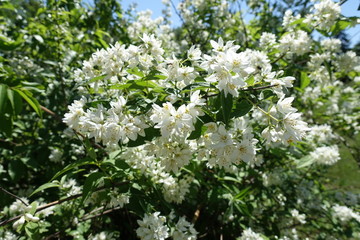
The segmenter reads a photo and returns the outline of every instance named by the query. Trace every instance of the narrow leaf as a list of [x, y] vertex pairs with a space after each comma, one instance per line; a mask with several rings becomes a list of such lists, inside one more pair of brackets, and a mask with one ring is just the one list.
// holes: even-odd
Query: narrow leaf
[[33, 195], [46, 189], [56, 187], [60, 187], [59, 183], [57, 182], [48, 182], [50, 183], [46, 183], [37, 188], [34, 192], [31, 193], [29, 197], [31, 197]]

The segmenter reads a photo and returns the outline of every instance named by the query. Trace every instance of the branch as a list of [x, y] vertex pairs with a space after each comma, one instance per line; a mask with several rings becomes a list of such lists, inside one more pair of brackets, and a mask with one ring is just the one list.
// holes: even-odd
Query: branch
[[[64, 202], [66, 202], [80, 197], [84, 194], [82, 193], [78, 194], [76, 194], [69, 197], [52, 202], [38, 207], [35, 212], [36, 213], [40, 211], [56, 205], [58, 205]], [[17, 216], [16, 216], [7, 220], [0, 222], [0, 226], [3, 226], [19, 219], [24, 215], [22, 214]], [[129, 181], [125, 181], [114, 185], [119, 186], [124, 185], [129, 183]], [[105, 187], [101, 187], [95, 190], [94, 192], [100, 191], [106, 189], [107, 187], [103, 186]]]
[[283, 54], [273, 61], [271, 64], [274, 64], [275, 63], [284, 57], [287, 53], [283, 53]]
[[200, 214], [202, 206], [200, 203], [197, 207], [197, 208], [194, 213], [193, 220], [192, 218], [192, 222], [194, 225], [200, 216]]
[[21, 201], [24, 205], [28, 206], [28, 204], [19, 197], [3, 188], [3, 187], [0, 186], [0, 190], [14, 198], [15, 198]]
[[58, 115], [52, 111], [45, 107], [41, 105], [40, 104], [40, 108], [45, 112], [49, 114], [55, 118], [57, 120], [61, 122], [62, 122], [62, 118]]
[[105, 215], [107, 214], [115, 211], [121, 209], [121, 207], [114, 207], [116, 208], [109, 209], [97, 214], [90, 216], [89, 215], [84, 217], [84, 218], [81, 219], [81, 222], [84, 221], [94, 218]]
[[274, 85], [260, 86], [262, 87], [251, 88], [241, 89], [241, 91], [252, 91], [266, 89], [279, 86], [279, 84], [274, 84]]
[[12, 141], [8, 141], [3, 139], [0, 139], [0, 143], [1, 142], [8, 144], [9, 144], [16, 147], [17, 146], [21, 146], [21, 144], [16, 143]]

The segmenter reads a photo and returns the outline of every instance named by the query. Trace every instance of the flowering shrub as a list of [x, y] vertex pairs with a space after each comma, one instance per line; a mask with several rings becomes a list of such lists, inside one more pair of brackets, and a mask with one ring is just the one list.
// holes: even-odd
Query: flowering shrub
[[[169, 28], [167, 16], [153, 20], [149, 11], [131, 15], [131, 10], [124, 12], [116, 1], [96, 1], [94, 10], [82, 7], [79, 2], [53, 3], [38, 7], [34, 17], [20, 23], [14, 18], [2, 23], [1, 47], [8, 51], [0, 57], [0, 69], [5, 81], [0, 84], [1, 140], [4, 160], [0, 160], [0, 175], [4, 180], [0, 236], [5, 239], [41, 239], [64, 238], [87, 239], [306, 239], [356, 239], [360, 237], [360, 225], [358, 185], [359, 167], [355, 159], [359, 158], [359, 100], [360, 57], [353, 51], [344, 49], [337, 35], [346, 28], [358, 23], [360, 19], [341, 17], [340, 4], [329, 0], [314, 1], [310, 9], [295, 16], [292, 10], [284, 11], [274, 5], [275, 15], [268, 11], [271, 3], [265, 1], [247, 2], [256, 19], [246, 25], [235, 1], [183, 1], [176, 10], [184, 24], [176, 30]], [[62, 29], [65, 39], [54, 45], [58, 55], [40, 51], [45, 42], [55, 38], [47, 28], [56, 32]], [[44, 25], [44, 32], [35, 32], [31, 26], [47, 18], [43, 13], [56, 17], [53, 24]], [[17, 50], [29, 56], [16, 67], [12, 62]], [[38, 79], [31, 84], [32, 67], [39, 65]], [[18, 11], [8, 1], [0, 6], [7, 11]], [[21, 26], [27, 37], [10, 35]], [[347, 170], [339, 180], [333, 177], [345, 166]], [[68, 21], [67, 16], [77, 17], [80, 23]], [[323, 36], [319, 41], [313, 37], [314, 30]], [[43, 118], [38, 123], [32, 110]], [[260, 23], [266, 16], [272, 21]], [[34, 53], [30, 47], [31, 43], [38, 51]], [[164, 1], [167, 8], [174, 4]], [[19, 44], [10, 39], [20, 38]]]

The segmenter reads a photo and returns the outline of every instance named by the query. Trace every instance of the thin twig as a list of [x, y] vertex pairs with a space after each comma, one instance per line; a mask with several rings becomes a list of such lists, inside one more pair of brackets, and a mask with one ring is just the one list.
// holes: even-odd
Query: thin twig
[[80, 222], [88, 220], [94, 218], [105, 215], [107, 214], [115, 211], [121, 209], [121, 207], [117, 207], [115, 208], [109, 209], [95, 215], [90, 216], [88, 215], [83, 218], [82, 218]]
[[28, 206], [28, 204], [19, 197], [3, 188], [3, 187], [0, 186], [0, 190], [14, 198], [15, 198], [21, 201], [24, 205]]
[[287, 53], [283, 53], [283, 54], [273, 61], [271, 64], [274, 64], [275, 63], [284, 57]]
[[14, 146], [21, 146], [21, 144], [16, 143], [12, 141], [8, 141], [3, 139], [0, 139], [0, 142], [7, 143]]
[[41, 105], [40, 104], [40, 108], [45, 112], [49, 114], [55, 118], [57, 120], [61, 122], [62, 122], [62, 118], [58, 115], [52, 111], [45, 107]]
[[[84, 194], [82, 193], [78, 194], [76, 194], [69, 197], [52, 202], [38, 207], [35, 212], [35, 213], [53, 206], [58, 205], [64, 202], [66, 202], [80, 197]], [[24, 215], [22, 214], [17, 216], [16, 216], [7, 220], [0, 222], [0, 226], [3, 226], [11, 222], [15, 221], [19, 219]], [[126, 182], [117, 183], [116, 186], [119, 186], [124, 185], [129, 183], [129, 181], [124, 181]], [[101, 187], [95, 190], [94, 192], [100, 191], [106, 189], [107, 187], [103, 186], [105, 187]]]
[[59, 237], [61, 232], [59, 231], [57, 232], [55, 232], [55, 233], [48, 236], [43, 240], [49, 240], [53, 238]]

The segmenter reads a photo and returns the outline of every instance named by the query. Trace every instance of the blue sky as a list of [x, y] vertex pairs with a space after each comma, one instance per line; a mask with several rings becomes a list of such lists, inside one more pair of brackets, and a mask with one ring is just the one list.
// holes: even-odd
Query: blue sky
[[[144, 10], [149, 9], [153, 12], [153, 19], [162, 15], [161, 11], [165, 8], [161, 0], [122, 0], [121, 3], [125, 9], [132, 3], [137, 3], [137, 10], [140, 11]], [[345, 16], [355, 16], [360, 17], [360, 11], [357, 10], [359, 6], [360, 2], [359, 0], [347, 0], [342, 6], [342, 14]], [[357, 26], [357, 27], [346, 30], [351, 42], [352, 45], [360, 41], [360, 25]], [[172, 11], [172, 18], [173, 26], [178, 26], [181, 24], [180, 20], [176, 14]], [[172, 0], [176, 7], [181, 0]], [[246, 17], [245, 15], [245, 20], [250, 20], [250, 14]]]

